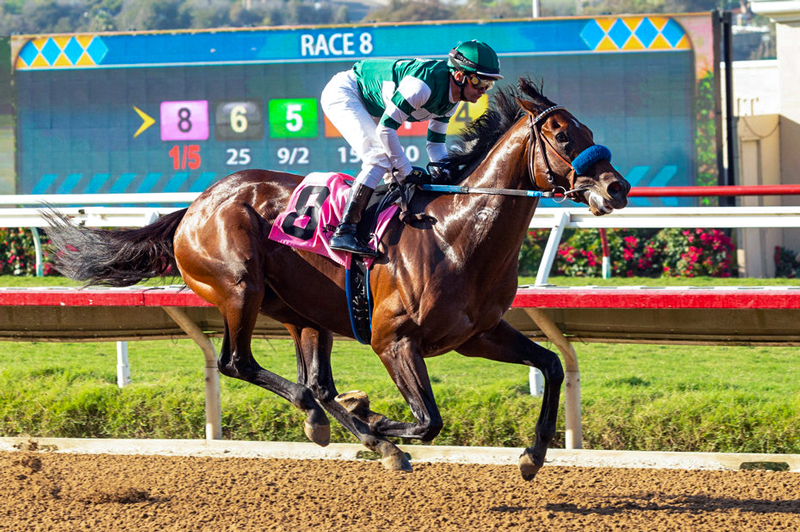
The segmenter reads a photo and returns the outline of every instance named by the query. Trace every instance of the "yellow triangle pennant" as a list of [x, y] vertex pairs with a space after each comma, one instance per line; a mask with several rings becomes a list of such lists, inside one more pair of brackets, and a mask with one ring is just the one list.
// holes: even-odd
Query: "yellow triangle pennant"
[[674, 48], [683, 50], [692, 49], [691, 43], [687, 35], [685, 33], [678, 42]]
[[52, 38], [53, 40], [59, 47], [62, 51], [64, 50], [68, 43], [71, 38], [71, 36], [56, 36]]
[[96, 66], [96, 64], [92, 58], [91, 58], [87, 52], [83, 52], [75, 65], [78, 66]]
[[632, 31], [630, 32], [635, 32], [636, 28], [638, 28], [644, 17], [627, 17], [622, 19], [624, 24]]
[[613, 25], [618, 19], [616, 18], [599, 18], [594, 20], [603, 30], [607, 34], [610, 30]]
[[647, 49], [641, 42], [634, 33], [628, 40], [622, 48], [622, 50], [627, 51], [641, 51]]
[[78, 42], [83, 48], [85, 50], [87, 49], [91, 42], [94, 38], [94, 35], [77, 35], [79, 36], [75, 36], [75, 37]]
[[38, 54], [30, 66], [33, 68], [36, 68], [49, 67], [50, 65], [44, 58], [41, 54]]
[[618, 51], [619, 49], [612, 39], [606, 35], [598, 44], [595, 49], [595, 51]]
[[663, 36], [664, 35], [659, 34], [652, 42], [649, 48], [651, 50], [671, 50], [672, 46], [669, 43]]
[[659, 32], [663, 30], [670, 18], [664, 17], [651, 16], [648, 17], [650, 21]]
[[52, 66], [61, 67], [66, 67], [73, 66], [71, 62], [67, 56], [63, 53], [61, 53], [56, 59], [56, 61], [54, 61]]
[[44, 37], [42, 38], [36, 38], [31, 41], [30, 42], [35, 46], [38, 51], [41, 51], [46, 43], [48, 39], [48, 38]]

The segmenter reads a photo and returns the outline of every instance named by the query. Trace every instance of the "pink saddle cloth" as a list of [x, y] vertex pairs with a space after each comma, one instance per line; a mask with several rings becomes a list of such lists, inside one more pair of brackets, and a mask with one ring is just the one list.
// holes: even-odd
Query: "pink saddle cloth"
[[[353, 177], [340, 173], [313, 172], [307, 175], [293, 192], [286, 208], [276, 219], [269, 234], [270, 239], [297, 249], [313, 252], [329, 258], [342, 266], [350, 267], [351, 254], [332, 250], [329, 245], [329, 240], [338, 225], [350, 194], [350, 184], [344, 181], [352, 181]], [[369, 247], [376, 249], [385, 230], [398, 208], [395, 204], [379, 213], [377, 226], [368, 243]], [[369, 267], [374, 259], [365, 259], [365, 264]]]

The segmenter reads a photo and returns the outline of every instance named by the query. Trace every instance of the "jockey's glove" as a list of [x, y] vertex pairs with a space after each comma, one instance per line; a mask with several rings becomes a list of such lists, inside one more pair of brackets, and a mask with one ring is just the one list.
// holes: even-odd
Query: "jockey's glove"
[[405, 178], [402, 183], [408, 182], [414, 184], [424, 184], [431, 183], [431, 177], [426, 171], [426, 170], [420, 167], [413, 166], [411, 171]]
[[428, 171], [431, 177], [431, 183], [436, 184], [448, 184], [449, 182], [450, 173], [445, 164], [441, 162], [428, 162]]

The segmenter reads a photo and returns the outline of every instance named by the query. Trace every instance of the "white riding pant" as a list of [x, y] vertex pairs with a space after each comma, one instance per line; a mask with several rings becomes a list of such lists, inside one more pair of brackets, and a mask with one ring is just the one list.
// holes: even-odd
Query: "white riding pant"
[[378, 118], [371, 116], [363, 103], [353, 69], [336, 74], [328, 83], [322, 92], [320, 101], [323, 112], [361, 159], [362, 168], [356, 179], [356, 183], [362, 184], [374, 189], [383, 178], [388, 183], [391, 179], [392, 163], [377, 134]]

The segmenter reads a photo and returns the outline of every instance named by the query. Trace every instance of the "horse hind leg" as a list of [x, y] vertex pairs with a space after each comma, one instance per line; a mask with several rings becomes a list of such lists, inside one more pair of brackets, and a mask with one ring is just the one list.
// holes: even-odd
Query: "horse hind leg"
[[316, 401], [313, 392], [302, 384], [294, 383], [260, 366], [253, 356], [251, 349], [251, 339], [263, 296], [263, 290], [248, 293], [245, 289], [238, 299], [241, 304], [229, 304], [234, 298], [228, 298], [228, 303], [222, 310], [225, 328], [222, 346], [218, 360], [218, 368], [224, 375], [246, 381], [268, 390], [287, 400], [307, 415], [304, 424], [306, 436], [313, 442], [321, 446], [327, 446], [330, 441], [329, 421], [324, 411]]
[[[374, 432], [358, 412], [354, 412], [353, 404], [364, 405], [357, 400], [354, 404], [342, 398], [349, 394], [339, 394], [336, 389], [330, 363], [330, 357], [332, 346], [332, 335], [330, 331], [309, 326], [299, 327], [285, 324], [294, 339], [297, 353], [298, 382], [311, 390], [319, 403], [363, 444], [369, 449], [380, 454], [382, 463], [387, 470], [411, 471], [412, 467], [405, 455], [397, 446]], [[366, 394], [358, 391], [365, 399]]]

